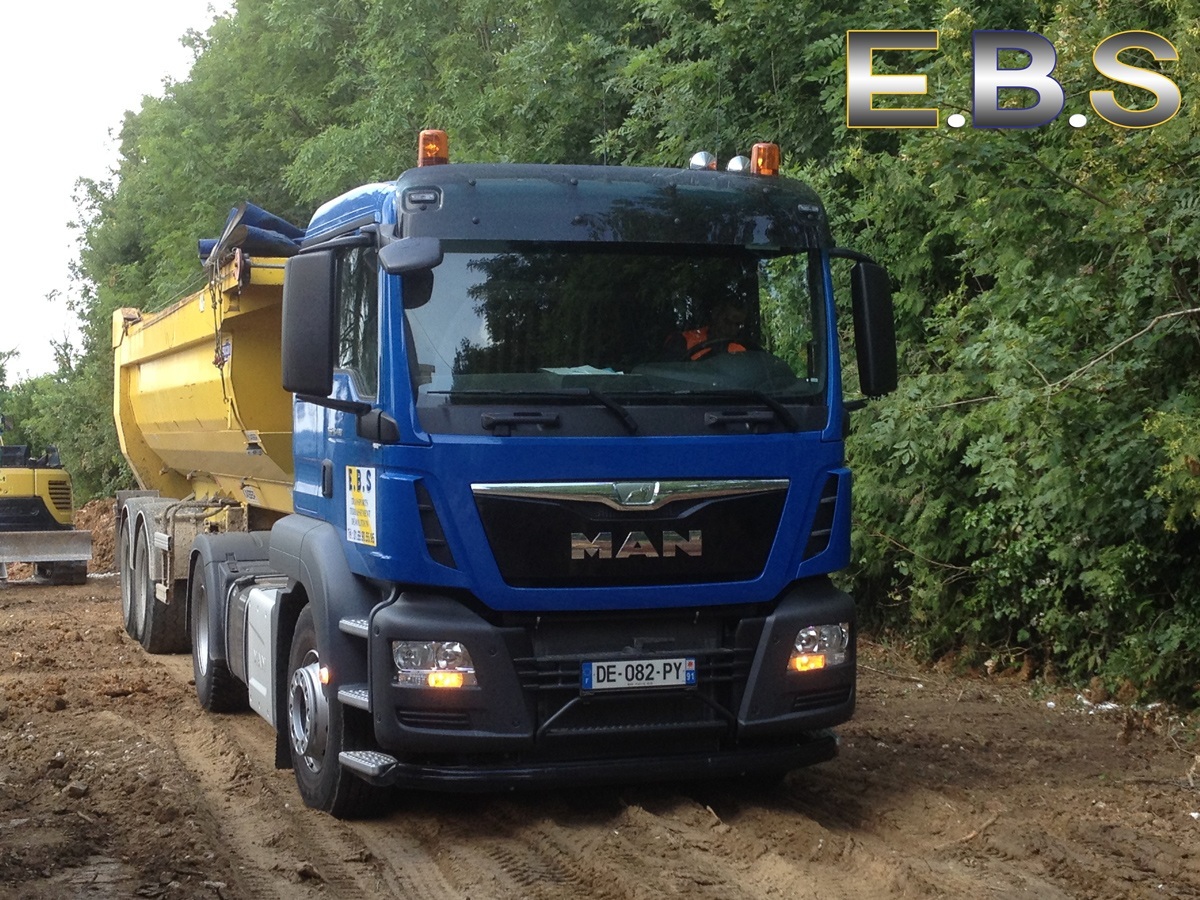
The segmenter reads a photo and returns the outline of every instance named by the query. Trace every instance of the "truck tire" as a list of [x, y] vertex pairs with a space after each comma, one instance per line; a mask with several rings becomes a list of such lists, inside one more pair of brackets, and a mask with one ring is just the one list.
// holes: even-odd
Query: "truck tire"
[[129, 523], [126, 519], [121, 524], [118, 534], [116, 556], [121, 594], [122, 615], [123, 623], [126, 633], [135, 640], [139, 640], [140, 636], [134, 631], [133, 608], [132, 597], [133, 591], [132, 549], [129, 532]]
[[137, 618], [141, 624], [139, 641], [144, 649], [150, 654], [165, 654], [182, 652], [188, 650], [185, 603], [177, 601], [167, 604], [156, 599], [154, 583], [149, 570], [150, 557], [147, 530], [141, 529], [135, 541], [133, 591], [132, 604]]
[[193, 568], [190, 591], [190, 632], [191, 636], [194, 680], [200, 705], [209, 712], [220, 713], [240, 711], [248, 707], [248, 688], [236, 679], [230, 671], [225, 660], [214, 659], [212, 655], [212, 633], [210, 616], [211, 612], [206, 582], [204, 560], [199, 560]]
[[282, 727], [286, 728], [293, 770], [302, 799], [310, 807], [323, 810], [340, 819], [362, 818], [377, 811], [379, 791], [343, 768], [339, 762], [339, 753], [345, 749], [361, 749], [369, 745], [364, 738], [369, 722], [337, 701], [329, 686], [321, 684], [319, 673], [320, 664], [311, 604], [303, 609], [297, 622], [290, 650], [287, 675], [287, 710]]

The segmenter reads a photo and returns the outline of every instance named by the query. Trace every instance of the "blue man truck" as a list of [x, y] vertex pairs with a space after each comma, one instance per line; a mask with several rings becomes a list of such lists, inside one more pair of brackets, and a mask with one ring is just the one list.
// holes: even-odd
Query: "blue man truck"
[[204, 289], [157, 314], [127, 308], [114, 314], [115, 414], [122, 446], [141, 488], [119, 496], [118, 536], [125, 629], [150, 652], [191, 651], [199, 704], [213, 713], [250, 708], [274, 727], [277, 765], [292, 768], [304, 803], [344, 818], [365, 814], [386, 786], [463, 791], [657, 779], [777, 774], [836, 755], [835, 727], [855, 709], [855, 614], [852, 598], [829, 581], [849, 560], [851, 477], [843, 458], [850, 400], [844, 399], [833, 273], [848, 282], [861, 395], [874, 398], [895, 388], [897, 368], [888, 275], [866, 256], [835, 246], [820, 199], [806, 186], [778, 174], [778, 148], [766, 143], [719, 172], [705, 154], [684, 169], [449, 162], [445, 134], [421, 133], [418, 164], [393, 182], [369, 184], [327, 202], [302, 230], [246, 203], [234, 208], [223, 235], [201, 248], [209, 279]]

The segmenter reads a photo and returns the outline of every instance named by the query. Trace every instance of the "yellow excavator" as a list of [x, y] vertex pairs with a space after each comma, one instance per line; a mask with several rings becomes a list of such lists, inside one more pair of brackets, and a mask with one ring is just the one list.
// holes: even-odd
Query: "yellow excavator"
[[0, 415], [0, 581], [7, 579], [7, 563], [32, 563], [35, 582], [54, 584], [81, 584], [86, 582], [88, 562], [92, 555], [91, 532], [74, 529], [72, 482], [62, 465], [56, 448], [50, 446], [42, 456], [30, 457], [28, 445], [5, 444], [3, 434], [13, 428], [10, 418]]

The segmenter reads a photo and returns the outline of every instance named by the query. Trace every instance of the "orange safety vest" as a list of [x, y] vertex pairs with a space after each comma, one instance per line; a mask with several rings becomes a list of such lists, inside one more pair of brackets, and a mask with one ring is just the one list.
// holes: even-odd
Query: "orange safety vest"
[[[682, 332], [688, 351], [694, 347], [708, 340], [709, 326], [704, 326], [700, 328]], [[731, 341], [726, 348], [726, 352], [733, 353], [745, 352], [746, 348], [742, 345]], [[694, 356], [689, 351], [689, 357], [693, 359], [700, 359], [709, 354], [715, 348], [707, 347], [700, 350]]]

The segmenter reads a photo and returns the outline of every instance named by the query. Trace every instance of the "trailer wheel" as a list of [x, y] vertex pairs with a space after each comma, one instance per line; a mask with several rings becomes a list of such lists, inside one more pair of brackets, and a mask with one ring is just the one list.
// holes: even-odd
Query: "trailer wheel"
[[135, 632], [133, 614], [133, 581], [132, 550], [129, 531], [129, 523], [126, 519], [121, 525], [118, 534], [116, 555], [118, 567], [121, 594], [122, 616], [125, 630], [128, 635], [136, 640], [140, 640], [140, 635]]
[[365, 722], [330, 695], [330, 687], [321, 683], [320, 666], [312, 608], [307, 605], [298, 618], [289, 656], [287, 686], [287, 713], [283, 727], [287, 728], [292, 765], [300, 794], [307, 806], [326, 811], [340, 819], [360, 818], [375, 811], [377, 794], [368, 784], [343, 768], [338, 759], [341, 750], [364, 748]]
[[148, 653], [157, 654], [177, 653], [187, 650], [186, 615], [185, 604], [177, 600], [170, 604], [159, 601], [155, 595], [155, 586], [149, 570], [150, 560], [147, 529], [143, 528], [139, 532], [135, 542], [133, 592], [132, 602], [135, 620], [140, 620], [139, 639], [142, 646]]
[[246, 687], [233, 676], [224, 660], [213, 658], [210, 604], [204, 574], [203, 560], [198, 560], [192, 571], [190, 593], [190, 630], [192, 645], [193, 671], [197, 694], [201, 706], [208, 711], [218, 713], [239, 711], [248, 707], [248, 692]]
[[[138, 551], [144, 543], [144, 537], [136, 544], [128, 544], [128, 579], [123, 579], [122, 599], [126, 612], [125, 616], [127, 633], [140, 643], [143, 635], [145, 619], [145, 611], [144, 594], [148, 587], [152, 597], [153, 587], [149, 582], [148, 557], [146, 553], [142, 554], [141, 566], [139, 566], [139, 556]], [[128, 543], [130, 537], [128, 522], [123, 528]], [[124, 584], [128, 584], [128, 598], [126, 594]]]

